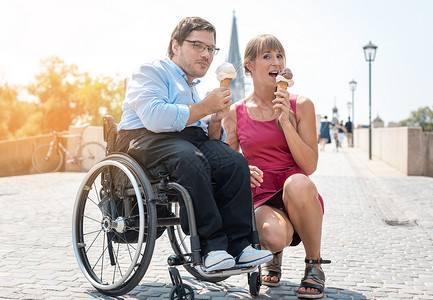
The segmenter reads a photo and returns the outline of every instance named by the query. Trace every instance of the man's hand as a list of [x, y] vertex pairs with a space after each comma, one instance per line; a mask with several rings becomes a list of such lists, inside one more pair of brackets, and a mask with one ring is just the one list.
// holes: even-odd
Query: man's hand
[[207, 112], [207, 115], [214, 114], [219, 114], [217, 115], [225, 114], [219, 118], [219, 121], [227, 114], [231, 104], [232, 97], [230, 89], [227, 87], [219, 87], [208, 93], [206, 97], [204, 98], [202, 102]]
[[210, 121], [208, 128], [208, 134], [211, 139], [221, 139], [221, 121], [228, 113], [230, 109], [231, 103], [232, 98], [230, 89], [227, 87], [219, 87], [208, 93], [206, 97], [200, 102], [188, 105], [190, 111], [190, 115], [186, 125], [196, 122], [202, 118], [206, 116], [211, 115]]
[[209, 115], [216, 114], [211, 121], [214, 123], [216, 121], [220, 122], [222, 118], [226, 115], [230, 107], [232, 98], [230, 89], [227, 87], [221, 87], [213, 90], [200, 102], [188, 105], [190, 111], [190, 115], [188, 120], [186, 126], [190, 124], [194, 123], [203, 118]]

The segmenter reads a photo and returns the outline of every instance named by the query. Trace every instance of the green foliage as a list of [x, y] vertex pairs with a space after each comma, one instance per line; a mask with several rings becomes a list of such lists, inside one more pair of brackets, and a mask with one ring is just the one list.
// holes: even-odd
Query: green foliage
[[[124, 81], [120, 79], [106, 76], [100, 76], [93, 78], [87, 73], [80, 73], [76, 65], [68, 65], [61, 58], [53, 56], [41, 61], [41, 72], [35, 76], [35, 82], [23, 88], [9, 86], [8, 84], [0, 85], [0, 140], [37, 135], [50, 132], [50, 130], [63, 131], [68, 130], [69, 126], [79, 122], [84, 123], [88, 122], [92, 125], [102, 125], [102, 116], [106, 114], [112, 114], [116, 120], [120, 120], [124, 89]], [[32, 102], [20, 100], [20, 94], [24, 90], [36, 100]]]
[[27, 122], [27, 116], [31, 115], [35, 110], [35, 104], [25, 102], [21, 102], [18, 100], [20, 91], [18, 87], [10, 86], [6, 83], [0, 87], [0, 140], [10, 139], [16, 137], [20, 137], [22, 136], [14, 134]]
[[9, 129], [12, 118], [12, 109], [13, 103], [15, 103], [17, 98], [18, 92], [16, 88], [8, 86], [6, 83], [4, 86], [0, 86], [0, 140], [2, 140], [10, 138], [11, 134]]
[[411, 113], [410, 117], [400, 122], [399, 126], [419, 126], [421, 127], [423, 131], [433, 131], [433, 110], [429, 107], [428, 106], [420, 108], [416, 111], [411, 111]]
[[120, 120], [121, 114], [121, 105], [123, 100], [124, 88], [123, 82], [110, 77], [102, 76], [92, 79], [87, 73], [83, 75], [83, 85], [78, 92], [77, 95], [78, 106], [82, 109], [79, 119], [84, 122], [93, 125], [102, 125], [102, 117], [106, 114], [114, 115], [113, 116], [115, 120]]

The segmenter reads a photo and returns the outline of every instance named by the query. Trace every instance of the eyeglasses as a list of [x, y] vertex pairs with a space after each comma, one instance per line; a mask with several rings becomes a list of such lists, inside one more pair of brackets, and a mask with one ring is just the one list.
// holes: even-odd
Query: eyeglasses
[[209, 46], [199, 41], [185, 40], [185, 41], [193, 44], [193, 49], [199, 52], [203, 52], [206, 48], [211, 56], [215, 56], [218, 52], [221, 49], [211, 46]]

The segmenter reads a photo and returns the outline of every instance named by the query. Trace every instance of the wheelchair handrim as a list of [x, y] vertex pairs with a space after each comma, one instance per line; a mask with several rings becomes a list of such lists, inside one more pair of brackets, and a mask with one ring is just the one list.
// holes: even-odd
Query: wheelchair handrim
[[[98, 176], [101, 168], [110, 165], [114, 165], [123, 171], [128, 177], [133, 186], [137, 198], [137, 202], [139, 210], [139, 224], [140, 224], [137, 244], [133, 261], [137, 262], [140, 255], [144, 237], [144, 227], [145, 225], [143, 199], [141, 197], [141, 193], [134, 177], [127, 167], [120, 163], [113, 160], [104, 160], [92, 167], [86, 175], [80, 186], [79, 191], [83, 190], [90, 180], [93, 180], [92, 176]], [[76, 258], [82, 272], [86, 278], [95, 288], [103, 290], [111, 290], [119, 287], [129, 278], [135, 267], [132, 263], [119, 281], [110, 285], [95, 280], [90, 276], [86, 267], [80, 260], [79, 257], [86, 254], [82, 253], [82, 249], [78, 248], [78, 235], [76, 223], [81, 193], [78, 193], [75, 202], [73, 216], [73, 228], [72, 232], [73, 236], [73, 245]]]

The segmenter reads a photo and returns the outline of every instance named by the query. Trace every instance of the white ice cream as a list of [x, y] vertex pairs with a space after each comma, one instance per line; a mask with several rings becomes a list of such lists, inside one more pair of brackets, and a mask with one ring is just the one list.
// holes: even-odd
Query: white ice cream
[[288, 79], [281, 75], [278, 75], [276, 78], [276, 82], [279, 83], [277, 82], [283, 81], [288, 83], [288, 87], [291, 87], [294, 83], [295, 82], [291, 79]]
[[225, 62], [218, 67], [216, 71], [217, 77], [218, 80], [221, 81], [224, 79], [229, 78], [233, 79], [236, 78], [236, 71], [234, 67], [231, 63], [227, 62]]

